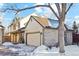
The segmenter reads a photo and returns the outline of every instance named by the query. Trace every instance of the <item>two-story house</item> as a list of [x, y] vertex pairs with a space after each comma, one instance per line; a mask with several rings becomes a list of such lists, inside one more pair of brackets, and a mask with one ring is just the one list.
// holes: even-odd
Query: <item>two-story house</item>
[[8, 26], [10, 38], [11, 40], [11, 42], [15, 43], [19, 42], [20, 34], [21, 33], [17, 30], [20, 28], [20, 24], [19, 19], [18, 17], [15, 17], [11, 24]]

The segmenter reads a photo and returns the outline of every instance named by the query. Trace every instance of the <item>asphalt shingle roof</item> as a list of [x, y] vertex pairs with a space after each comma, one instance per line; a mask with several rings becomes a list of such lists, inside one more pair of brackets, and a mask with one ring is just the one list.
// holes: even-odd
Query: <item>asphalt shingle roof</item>
[[[47, 18], [39, 16], [31, 16], [33, 17], [43, 26], [49, 28], [58, 28], [59, 26], [59, 21], [54, 19]], [[66, 29], [70, 30], [74, 30], [73, 29], [72, 27], [65, 24], [64, 24], [66, 28]]]

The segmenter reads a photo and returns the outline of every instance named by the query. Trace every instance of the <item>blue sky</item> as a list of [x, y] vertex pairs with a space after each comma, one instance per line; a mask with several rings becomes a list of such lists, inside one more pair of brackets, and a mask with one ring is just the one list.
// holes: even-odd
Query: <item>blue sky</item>
[[[35, 12], [36, 13], [41, 15], [45, 15], [48, 16], [50, 18], [56, 19], [55, 18], [55, 17], [52, 12], [48, 9], [44, 8], [34, 8], [36, 9], [31, 9], [23, 11], [19, 14], [20, 17], [24, 17], [30, 14]], [[79, 22], [78, 18], [79, 20], [79, 4], [74, 4], [70, 10], [69, 11], [67, 15], [66, 16], [66, 21], [65, 21], [68, 25], [72, 25], [73, 21], [76, 20], [78, 24]], [[4, 26], [8, 26], [12, 21], [14, 17], [15, 17], [14, 12], [7, 12], [3, 14], [3, 18], [2, 23]], [[28, 7], [35, 5], [35, 3], [17, 3], [16, 6], [17, 4], [17, 8], [21, 8]], [[5, 6], [5, 4], [0, 4], [0, 8]], [[7, 4], [10, 5], [12, 4]], [[51, 15], [49, 15], [49, 14], [50, 14]], [[48, 15], [47, 15], [47, 14], [48, 14]]]
[[[4, 26], [7, 25], [7, 26], [11, 23], [15, 16], [14, 12], [5, 12], [3, 18], [4, 16], [4, 20], [2, 22]], [[18, 15], [22, 17], [29, 15], [27, 14], [30, 14], [34, 12], [34, 9], [30, 9], [30, 10], [23, 11]], [[21, 4], [22, 3], [18, 4], [17, 3], [17, 8], [22, 8], [26, 6], [26, 7], [34, 5], [34, 4], [29, 3], [31, 4], [23, 4], [25, 3]]]

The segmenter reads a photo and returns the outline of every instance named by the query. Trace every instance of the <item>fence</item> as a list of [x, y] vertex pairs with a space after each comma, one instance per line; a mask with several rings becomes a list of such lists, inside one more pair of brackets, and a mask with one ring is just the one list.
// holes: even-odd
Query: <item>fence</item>
[[4, 36], [3, 38], [3, 42], [11, 42], [10, 36]]
[[73, 43], [79, 43], [79, 34], [77, 34], [73, 33]]

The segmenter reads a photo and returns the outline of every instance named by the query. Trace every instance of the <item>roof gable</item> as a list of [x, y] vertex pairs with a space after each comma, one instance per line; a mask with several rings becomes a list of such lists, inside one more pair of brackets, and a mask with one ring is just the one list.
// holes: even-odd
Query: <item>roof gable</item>
[[43, 27], [45, 27], [41, 24], [39, 23], [41, 22], [39, 22], [32, 16], [31, 16], [25, 26], [25, 29], [27, 27], [31, 19], [33, 18], [33, 21], [34, 19], [37, 23]]
[[34, 16], [32, 16], [38, 23], [44, 27], [49, 26], [48, 19], [46, 18], [41, 17], [39, 16], [40, 17]]
[[[59, 21], [57, 20], [52, 19], [48, 18], [46, 18], [39, 16], [31, 16], [29, 19], [29, 20], [26, 25], [26, 27], [31, 18], [35, 18], [33, 19], [35, 20], [43, 27], [48, 28], [52, 28], [57, 29], [59, 26]], [[68, 30], [72, 30], [72, 27], [67, 26], [69, 25], [64, 24], [64, 25], [67, 31]]]

